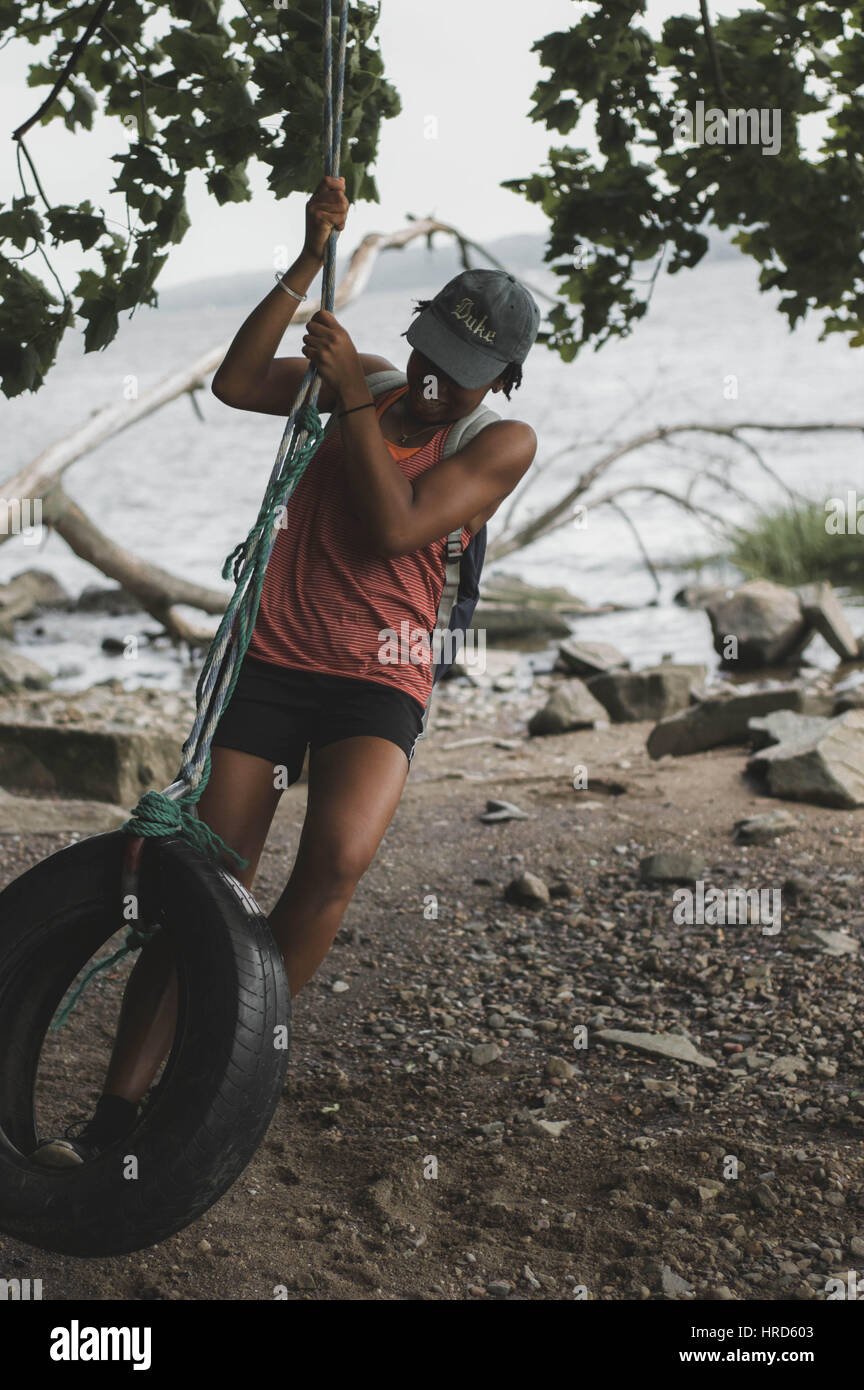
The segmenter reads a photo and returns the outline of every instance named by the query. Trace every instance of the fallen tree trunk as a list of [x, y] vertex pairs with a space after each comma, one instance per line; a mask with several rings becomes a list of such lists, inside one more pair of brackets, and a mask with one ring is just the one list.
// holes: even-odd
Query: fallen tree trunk
[[44, 499], [43, 521], [57, 531], [77, 555], [117, 582], [139, 600], [143, 609], [163, 625], [176, 638], [198, 646], [206, 636], [206, 629], [195, 628], [172, 610], [177, 605], [187, 605], [212, 614], [224, 613], [230, 595], [180, 578], [123, 548], [98, 528], [58, 483]]

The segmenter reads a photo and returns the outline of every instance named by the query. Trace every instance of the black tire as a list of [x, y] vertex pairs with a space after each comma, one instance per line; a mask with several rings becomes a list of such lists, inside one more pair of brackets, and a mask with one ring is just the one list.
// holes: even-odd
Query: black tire
[[[0, 894], [0, 1230], [38, 1248], [82, 1256], [121, 1254], [153, 1245], [195, 1220], [230, 1187], [250, 1160], [266, 1130], [281, 1093], [288, 1061], [290, 998], [284, 967], [267, 922], [251, 895], [231, 874], [201, 857], [178, 837], [145, 842], [139, 891], [144, 924], [159, 905], [174, 950], [179, 982], [178, 1024], [171, 1056], [156, 1101], [147, 1107], [133, 1134], [81, 1167], [58, 1170], [42, 1168], [28, 1160], [39, 1139], [34, 1127], [33, 1100], [40, 1049], [60, 1001], [84, 964], [122, 925], [120, 870], [128, 836], [117, 830], [65, 848], [17, 879]], [[138, 1158], [138, 1178], [124, 1178], [124, 1155]]]

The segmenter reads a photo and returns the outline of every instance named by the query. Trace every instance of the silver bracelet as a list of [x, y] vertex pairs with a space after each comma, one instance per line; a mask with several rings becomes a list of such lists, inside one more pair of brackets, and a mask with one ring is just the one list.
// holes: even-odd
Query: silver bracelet
[[281, 276], [286, 272], [276, 272], [275, 278], [283, 290], [299, 302], [303, 302], [307, 298], [306, 294], [299, 294], [284, 283]]

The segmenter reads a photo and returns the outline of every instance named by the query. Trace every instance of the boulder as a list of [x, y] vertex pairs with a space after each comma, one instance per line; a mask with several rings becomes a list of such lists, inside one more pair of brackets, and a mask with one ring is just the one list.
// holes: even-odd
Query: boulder
[[44, 689], [49, 687], [53, 679], [52, 674], [27, 657], [13, 644], [0, 643], [0, 694], [9, 694], [21, 689]]
[[750, 719], [748, 723], [752, 746], [756, 750], [794, 738], [817, 734], [831, 721], [829, 716], [804, 715], [788, 709], [775, 711], [767, 715]]
[[11, 721], [0, 723], [0, 785], [13, 790], [57, 793], [132, 807], [144, 791], [165, 786], [175, 778], [181, 748], [176, 738], [167, 732], [132, 728], [77, 725], [54, 726]]
[[[768, 581], [758, 580], [746, 584], [724, 596], [708, 600], [706, 608], [711, 624], [715, 649], [728, 667], [740, 670], [762, 668], [784, 663], [792, 658], [805, 646], [812, 630], [805, 618], [799, 597], [793, 591]], [[727, 658], [725, 649], [728, 637], [737, 637], [737, 654]]]
[[829, 721], [817, 732], [805, 732], [754, 754], [748, 762], [748, 768], [765, 777], [770, 794], [783, 798], [848, 809], [864, 805], [864, 710], [852, 710]]
[[66, 605], [69, 595], [50, 572], [37, 569], [29, 569], [18, 573], [8, 583], [0, 584], [0, 635], [13, 636], [15, 620], [29, 616], [42, 607]]
[[528, 733], [533, 736], [542, 736], [562, 733], [592, 726], [598, 721], [605, 721], [607, 716], [604, 708], [593, 696], [582, 681], [573, 678], [560, 685], [549, 698], [543, 708], [534, 714], [528, 723]]
[[728, 744], [746, 743], [749, 737], [748, 724], [752, 718], [766, 715], [775, 710], [788, 709], [807, 714], [827, 715], [832, 712], [832, 698], [817, 692], [807, 691], [798, 686], [787, 686], [751, 694], [707, 699], [683, 712], [667, 718], [658, 723], [649, 736], [647, 746], [650, 756], [656, 759], [666, 755], [683, 756]]
[[572, 639], [559, 645], [557, 666], [570, 673], [579, 676], [591, 676], [617, 669], [629, 667], [630, 663], [617, 648], [610, 644], [599, 642], [584, 642]]
[[566, 619], [555, 611], [527, 606], [510, 606], [495, 604], [484, 601], [478, 606], [472, 627], [485, 631], [487, 644], [507, 646], [517, 639], [551, 639], [569, 636], [570, 626]]
[[818, 632], [843, 661], [857, 660], [859, 649], [859, 640], [852, 631], [839, 600], [831, 584], [824, 581], [802, 587], [798, 592], [805, 619], [812, 629]]
[[589, 691], [604, 707], [613, 722], [632, 722], [650, 719], [658, 720], [689, 707], [692, 688], [699, 672], [704, 680], [705, 667], [680, 667], [669, 664], [634, 672], [624, 671], [607, 672], [594, 677], [587, 682]]

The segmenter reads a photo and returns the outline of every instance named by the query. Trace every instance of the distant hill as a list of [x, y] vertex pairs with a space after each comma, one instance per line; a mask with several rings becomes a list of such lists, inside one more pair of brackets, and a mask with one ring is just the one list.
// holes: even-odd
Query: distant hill
[[[425, 242], [399, 250], [386, 250], [377, 258], [368, 286], [370, 293], [407, 290], [432, 283], [444, 284], [463, 269], [456, 244], [440, 234], [430, 252]], [[246, 306], [265, 292], [262, 286], [266, 280], [259, 270], [193, 281], [159, 291], [160, 308], [167, 311], [192, 309], [218, 301], [223, 307], [235, 303]], [[486, 243], [488, 249], [501, 263], [531, 279], [532, 274], [550, 272], [543, 258], [546, 242], [544, 235], [523, 233], [502, 237]], [[715, 229], [711, 234], [710, 250], [704, 262], [737, 259], [742, 253], [731, 244], [732, 231], [720, 232]], [[477, 267], [488, 266], [489, 262], [477, 252], [471, 251], [471, 263]], [[347, 264], [348, 257], [337, 257], [337, 280]]]

